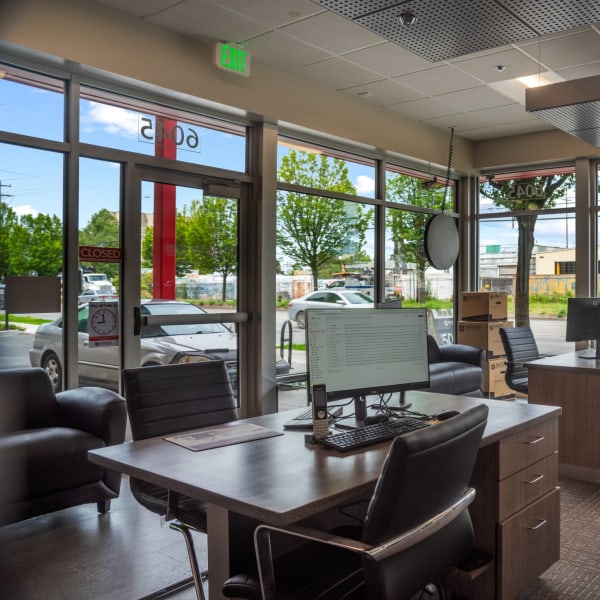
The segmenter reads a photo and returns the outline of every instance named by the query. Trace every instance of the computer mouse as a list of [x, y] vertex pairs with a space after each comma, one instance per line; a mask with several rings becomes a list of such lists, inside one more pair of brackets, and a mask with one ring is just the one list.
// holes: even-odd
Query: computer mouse
[[460, 414], [460, 412], [456, 410], [449, 409], [440, 412], [435, 415], [435, 418], [440, 421], [443, 421], [450, 418]]
[[365, 421], [365, 425], [369, 425], [387, 421], [390, 420], [388, 416], [384, 414], [379, 414], [375, 415], [371, 415], [366, 417]]

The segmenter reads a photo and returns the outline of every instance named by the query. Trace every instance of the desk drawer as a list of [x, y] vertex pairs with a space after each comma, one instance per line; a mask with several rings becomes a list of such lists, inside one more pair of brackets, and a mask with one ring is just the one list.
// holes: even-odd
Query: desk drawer
[[536, 578], [560, 558], [560, 490], [556, 487], [553, 491], [499, 525], [499, 583], [500, 587], [498, 600], [512, 600]]
[[553, 419], [533, 426], [500, 441], [499, 470], [499, 478], [502, 480], [553, 453], [558, 450], [558, 419]]
[[554, 489], [558, 482], [558, 453], [556, 452], [505, 479], [499, 483], [499, 520], [502, 521]]

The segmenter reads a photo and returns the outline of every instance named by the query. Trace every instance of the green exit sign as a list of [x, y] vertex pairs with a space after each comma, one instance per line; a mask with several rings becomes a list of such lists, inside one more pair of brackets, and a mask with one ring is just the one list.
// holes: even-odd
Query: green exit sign
[[250, 72], [250, 55], [248, 51], [238, 46], [232, 44], [217, 42], [215, 49], [215, 61], [216, 65], [219, 69], [231, 72], [240, 75], [249, 76]]

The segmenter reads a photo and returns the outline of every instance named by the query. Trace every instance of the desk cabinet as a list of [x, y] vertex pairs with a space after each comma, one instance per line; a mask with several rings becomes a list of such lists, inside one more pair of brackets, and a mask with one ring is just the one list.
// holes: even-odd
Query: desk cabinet
[[474, 524], [476, 546], [494, 556], [494, 569], [490, 568], [473, 582], [471, 596], [475, 600], [486, 598], [497, 600], [512, 600], [536, 578], [560, 558], [560, 492], [558, 486], [558, 419], [554, 418], [531, 426], [503, 439], [480, 452], [475, 469], [473, 483], [478, 495], [471, 511]]

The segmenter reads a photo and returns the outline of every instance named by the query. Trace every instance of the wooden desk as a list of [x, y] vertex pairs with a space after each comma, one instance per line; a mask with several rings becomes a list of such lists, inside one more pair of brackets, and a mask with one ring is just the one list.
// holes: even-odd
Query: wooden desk
[[[229, 510], [273, 525], [285, 525], [320, 513], [328, 509], [371, 492], [385, 457], [388, 443], [347, 454], [340, 454], [313, 446], [305, 447], [303, 432], [287, 432], [283, 435], [196, 453], [157, 438], [90, 451], [89, 458], [93, 462], [154, 483], [187, 495], [206, 499], [209, 506], [208, 521], [209, 589], [211, 600], [221, 598], [221, 584], [229, 574]], [[539, 442], [538, 428], [556, 430], [559, 408], [411, 391], [409, 398], [413, 409], [430, 415], [443, 408], [462, 410], [483, 401], [491, 407], [473, 482], [478, 494], [471, 511], [479, 547], [491, 553], [496, 559], [496, 569], [489, 569], [486, 576], [478, 578], [473, 598], [511, 598], [504, 579], [510, 574], [506, 560], [509, 542], [527, 548], [518, 540], [501, 540], [496, 527], [507, 515], [502, 482], [525, 463], [523, 448], [532, 448], [536, 460], [553, 453], [551, 446]], [[558, 537], [559, 515], [539, 514], [539, 518], [549, 519], [549, 526], [541, 531], [550, 531], [534, 551], [549, 557], [528, 574], [526, 584], [558, 559]], [[277, 430], [283, 430], [283, 423], [291, 416], [289, 412], [254, 418], [248, 421]], [[557, 513], [558, 493], [554, 483], [548, 477], [544, 489], [536, 488], [540, 497], [553, 499], [552, 505]], [[517, 499], [510, 510], [518, 512], [529, 497], [525, 500]], [[517, 467], [510, 463], [511, 452], [518, 456]], [[519, 448], [514, 451], [508, 442], [518, 442]], [[517, 583], [518, 591], [524, 587], [522, 578]]]
[[562, 407], [559, 437], [559, 454], [560, 472], [567, 476], [600, 483], [600, 443], [598, 443], [598, 426], [600, 422], [600, 360], [580, 358], [575, 352], [543, 358], [528, 364], [529, 391], [528, 396], [530, 403], [552, 405]]

